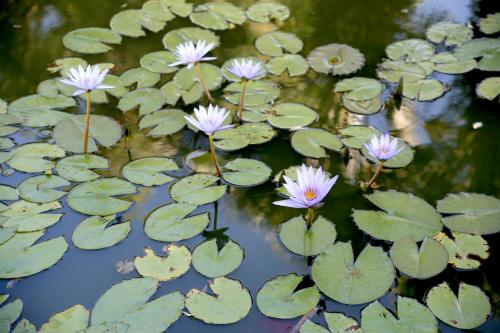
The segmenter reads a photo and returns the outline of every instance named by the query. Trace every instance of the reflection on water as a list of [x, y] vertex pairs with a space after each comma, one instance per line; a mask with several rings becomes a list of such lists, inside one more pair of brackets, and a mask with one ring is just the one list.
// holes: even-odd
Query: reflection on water
[[[477, 78], [471, 75], [464, 76], [436, 75], [453, 88], [437, 101], [422, 103], [404, 100], [398, 110], [389, 104], [386, 111], [370, 116], [355, 115], [342, 108], [332, 88], [338, 79], [310, 72], [305, 77], [295, 78], [284, 77], [274, 78], [282, 87], [280, 100], [307, 104], [320, 113], [318, 126], [334, 131], [349, 125], [371, 125], [382, 131], [392, 131], [412, 145], [416, 152], [415, 160], [406, 168], [381, 174], [380, 181], [389, 188], [411, 192], [433, 203], [453, 191], [477, 192], [500, 196], [500, 134], [497, 130], [500, 120], [493, 104], [477, 100], [474, 91]], [[279, 28], [296, 33], [304, 42], [304, 56], [317, 46], [334, 42], [348, 44], [360, 49], [366, 57], [366, 64], [357, 75], [373, 77], [377, 64], [382, 61], [385, 46], [393, 41], [413, 36], [422, 38], [428, 25], [443, 19], [465, 22], [473, 18], [478, 6], [489, 6], [488, 2], [475, 3], [469, 0], [376, 0], [280, 0], [291, 8], [292, 17], [282, 25], [247, 23], [242, 27], [220, 33], [222, 44], [215, 52], [218, 66], [226, 59], [244, 54], [258, 55], [252, 44], [257, 36]], [[111, 16], [123, 7], [136, 8], [143, 2], [139, 0], [78, 1], [56, 0], [25, 0], [20, 4], [14, 1], [0, 2], [0, 96], [9, 102], [22, 96], [34, 93], [37, 83], [51, 76], [44, 68], [55, 59], [74, 54], [62, 48], [61, 37], [76, 27], [106, 26]], [[133, 230], [125, 242], [101, 251], [76, 250], [72, 245], [62, 261], [47, 271], [21, 280], [12, 288], [6, 289], [6, 281], [0, 282], [0, 292], [24, 299], [23, 316], [40, 326], [55, 312], [77, 303], [90, 308], [101, 294], [113, 284], [137, 274], [119, 275], [115, 269], [116, 261], [142, 255], [145, 245], [159, 251], [164, 244], [150, 240], [143, 232], [143, 221], [152, 210], [171, 201], [167, 185], [151, 188], [140, 187], [138, 193], [129, 197], [137, 203], [122, 216], [132, 220]], [[266, 280], [280, 274], [308, 272], [305, 259], [291, 254], [281, 244], [277, 235], [279, 224], [301, 212], [271, 205], [277, 197], [270, 182], [255, 188], [231, 188], [218, 206], [218, 228], [228, 228], [227, 234], [245, 249], [245, 258], [241, 267], [229, 276], [243, 282], [250, 290], [253, 297]], [[304, 160], [291, 149], [287, 133], [282, 133], [268, 144], [252, 147], [227, 156], [259, 159], [271, 166], [274, 172], [305, 161], [322, 167], [332, 174], [340, 174], [341, 178], [318, 213], [335, 222], [339, 241], [352, 241], [356, 252], [360, 251], [368, 239], [355, 226], [350, 216], [352, 208], [370, 208], [357, 185], [359, 180], [366, 180], [372, 175], [371, 165], [355, 151], [346, 159], [336, 153], [320, 161]], [[129, 160], [149, 156], [170, 156], [181, 166], [188, 152], [209, 147], [206, 138], [188, 130], [166, 138], [152, 138], [137, 129], [138, 115], [133, 112], [123, 113], [116, 109], [114, 101], [108, 105], [93, 105], [93, 113], [112, 116], [130, 129], [129, 146], [124, 139], [112, 148], [100, 150], [111, 162], [111, 169], [103, 172], [106, 177], [120, 175], [121, 169]], [[415, 281], [400, 277], [394, 285], [394, 290], [382, 299], [383, 304], [394, 310], [394, 293], [422, 299], [428, 288], [443, 281], [462, 281], [480, 285], [489, 293], [497, 307], [500, 303], [500, 277], [493, 264], [498, 260], [498, 236], [486, 237], [492, 248], [492, 255], [481, 271], [457, 272], [451, 269], [429, 281]], [[213, 328], [183, 316], [168, 332], [288, 332], [297, 320], [277, 320], [261, 316], [255, 305], [248, 317], [235, 325]], [[84, 57], [90, 62], [114, 62], [116, 74], [136, 66], [142, 54], [162, 49], [161, 39], [163, 32], [136, 39], [125, 38], [123, 44], [107, 54]], [[159, 295], [178, 289], [185, 292], [194, 287], [201, 289], [208, 284], [205, 278], [192, 270], [180, 279], [163, 283]], [[74, 228], [85, 216], [69, 210], [63, 201], [64, 220], [48, 230], [45, 240], [61, 234], [69, 241]], [[358, 318], [363, 306], [346, 306], [328, 300], [327, 311], [341, 311]], [[23, 130], [14, 136], [17, 143], [42, 140], [37, 130]], [[2, 182], [17, 185], [28, 175], [16, 174], [10, 177], [2, 177]], [[191, 25], [187, 19], [177, 19], [167, 24], [166, 30]], [[496, 317], [477, 331], [492, 332], [499, 326]], [[192, 249], [205, 239], [200, 235], [184, 243]], [[208, 211], [213, 218], [213, 204], [198, 208], [197, 212]], [[485, 123], [483, 128], [474, 131], [471, 124], [478, 121]], [[247, 7], [253, 0], [234, 1]], [[459, 332], [443, 325], [442, 332]], [[72, 112], [84, 113], [81, 108]]]

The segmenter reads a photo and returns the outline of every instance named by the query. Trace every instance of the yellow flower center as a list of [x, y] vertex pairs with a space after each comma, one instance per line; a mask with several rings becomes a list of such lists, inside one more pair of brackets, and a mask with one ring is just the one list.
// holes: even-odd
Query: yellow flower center
[[317, 195], [313, 189], [307, 189], [306, 193], [305, 191], [305, 196], [308, 200], [312, 200], [316, 198], [317, 196]]

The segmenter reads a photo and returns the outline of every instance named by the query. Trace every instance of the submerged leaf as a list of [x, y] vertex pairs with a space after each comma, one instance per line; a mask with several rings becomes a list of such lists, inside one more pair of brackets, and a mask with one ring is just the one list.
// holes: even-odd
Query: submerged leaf
[[179, 246], [172, 244], [167, 247], [167, 257], [162, 257], [158, 256], [149, 248], [145, 248], [145, 257], [135, 257], [134, 263], [137, 270], [143, 277], [151, 277], [161, 281], [167, 281], [175, 279], [185, 274], [189, 270], [191, 262], [191, 253], [186, 246]]
[[130, 221], [115, 223], [117, 220], [115, 215], [110, 215], [108, 216], [91, 216], [81, 221], [72, 234], [72, 241], [77, 248], [88, 250], [94, 250], [106, 248], [115, 245], [125, 239], [131, 231], [131, 223]]
[[193, 266], [195, 270], [201, 274], [210, 278], [213, 278], [227, 275], [235, 270], [240, 266], [244, 256], [244, 250], [236, 243], [230, 240], [220, 249], [218, 248], [216, 239], [212, 239], [201, 244], [196, 247], [193, 252]]

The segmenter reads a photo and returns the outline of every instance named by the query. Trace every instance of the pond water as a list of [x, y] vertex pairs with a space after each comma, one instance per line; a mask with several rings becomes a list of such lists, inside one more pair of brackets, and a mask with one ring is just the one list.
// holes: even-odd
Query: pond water
[[[433, 205], [451, 192], [474, 192], [500, 197], [500, 120], [497, 103], [478, 99], [474, 88], [487, 74], [475, 72], [462, 75], [437, 74], [438, 79], [451, 85], [451, 90], [433, 102], [403, 101], [403, 108], [397, 112], [387, 110], [370, 116], [356, 116], [340, 109], [338, 96], [331, 92], [339, 78], [310, 72], [305, 76], [294, 78], [284, 76], [271, 78], [281, 85], [280, 101], [303, 103], [316, 110], [321, 116], [316, 126], [334, 131], [347, 125], [369, 125], [402, 138], [414, 147], [415, 157], [410, 165], [381, 175], [379, 179], [384, 188], [415, 194]], [[385, 57], [384, 48], [393, 41], [411, 38], [425, 38], [425, 31], [433, 23], [446, 20], [466, 23], [491, 12], [494, 1], [446, 0], [376, 0], [279, 0], [290, 8], [291, 17], [282, 24], [281, 30], [294, 33], [304, 42], [303, 56], [318, 46], [334, 42], [348, 44], [360, 50], [366, 56], [366, 63], [356, 76], [375, 77], [376, 66]], [[135, 271], [125, 275], [116, 272], [117, 261], [143, 255], [143, 248], [147, 246], [160, 253], [165, 243], [153, 241], [144, 234], [143, 224], [148, 214], [156, 208], [172, 201], [168, 185], [153, 187], [138, 186], [138, 193], [127, 197], [136, 203], [121, 216], [132, 221], [132, 231], [125, 241], [106, 249], [91, 251], [78, 250], [71, 242], [71, 233], [86, 215], [75, 213], [62, 198], [64, 218], [48, 229], [43, 239], [64, 235], [70, 247], [61, 261], [49, 269], [18, 281], [12, 286], [5, 280], [0, 281], [0, 293], [9, 293], [12, 299], [21, 298], [24, 304], [22, 316], [39, 327], [53, 314], [78, 303], [90, 309], [99, 297], [113, 285], [125, 279], [141, 276]], [[292, 254], [281, 243], [277, 233], [280, 223], [304, 212], [271, 204], [278, 199], [273, 182], [251, 188], [229, 187], [228, 193], [215, 204], [209, 204], [198, 209], [216, 216], [218, 228], [228, 228], [226, 234], [245, 249], [245, 257], [240, 267], [228, 276], [241, 281], [250, 291], [254, 302], [249, 316], [232, 325], [210, 325], [183, 315], [168, 332], [289, 332], [299, 319], [281, 320], [262, 316], [255, 303], [256, 294], [268, 279], [294, 272], [303, 275], [310, 270], [304, 257]], [[0, 6], [0, 97], [8, 102], [35, 92], [38, 83], [53, 76], [45, 70], [57, 58], [79, 55], [64, 48], [61, 41], [66, 33], [79, 27], [108, 26], [109, 18], [124, 8], [140, 8], [142, 1], [112, 0], [106, 1], [26, 0], [19, 3], [8, 1]], [[359, 253], [367, 242], [389, 249], [390, 244], [374, 240], [357, 228], [351, 217], [352, 209], [373, 209], [356, 182], [369, 179], [373, 171], [370, 166], [343, 159], [339, 153], [333, 152], [316, 162], [301, 157], [290, 147], [288, 131], [281, 131], [271, 142], [220, 156], [253, 158], [265, 162], [275, 172], [307, 161], [321, 166], [333, 175], [340, 174], [340, 179], [317, 212], [335, 223], [339, 241], [352, 241], [355, 253]], [[455, 286], [461, 281], [480, 286], [488, 295], [495, 310], [500, 304], [500, 271], [494, 267], [498, 261], [498, 235], [484, 236], [490, 247], [490, 256], [478, 270], [458, 271], [449, 266], [444, 272], [428, 280], [417, 280], [398, 275], [393, 287], [380, 301], [391, 310], [395, 310], [395, 294], [411, 297], [423, 303], [426, 291], [445, 280]], [[133, 159], [151, 156], [168, 156], [183, 166], [186, 154], [197, 149], [207, 149], [208, 141], [205, 136], [187, 129], [168, 137], [152, 138], [137, 129], [138, 116], [136, 111], [123, 113], [116, 108], [116, 99], [112, 103], [93, 106], [92, 113], [110, 116], [123, 124], [131, 124], [130, 153]], [[90, 63], [113, 62], [115, 75], [138, 65], [141, 55], [163, 49], [161, 39], [167, 31], [193, 24], [187, 19], [176, 18], [163, 31], [138, 38], [126, 38], [109, 53], [82, 56]], [[228, 58], [259, 55], [253, 46], [254, 38], [276, 28], [271, 24], [247, 23], [234, 29], [217, 33], [221, 38], [221, 45], [212, 53], [219, 58], [213, 63], [219, 66]], [[179, 279], [162, 283], [155, 297], [177, 290], [185, 293], [193, 288], [206, 289], [208, 279], [192, 269]], [[120, 176], [120, 170], [130, 159], [123, 139], [117, 145], [98, 152], [110, 160], [111, 168], [102, 173], [106, 176]], [[327, 312], [342, 312], [358, 319], [365, 305], [347, 306], [325, 297]], [[46, 140], [37, 129], [24, 128], [13, 136], [17, 144]], [[498, 313], [494, 310], [489, 320], [474, 331], [481, 332], [499, 332], [500, 328]], [[15, 186], [31, 175], [17, 172], [10, 176], [1, 176], [1, 183]], [[192, 249], [205, 240], [202, 234], [181, 243]], [[230, 1], [245, 8], [255, 2], [250, 0]], [[85, 103], [80, 103], [79, 107], [68, 109], [69, 112], [85, 113]], [[440, 323], [441, 332], [460, 332], [450, 326]], [[480, 129], [472, 129], [475, 122], [484, 124]], [[313, 321], [322, 322], [322, 316], [314, 316]], [[216, 91], [215, 97], [221, 101], [220, 93]], [[192, 105], [184, 108], [191, 113]]]

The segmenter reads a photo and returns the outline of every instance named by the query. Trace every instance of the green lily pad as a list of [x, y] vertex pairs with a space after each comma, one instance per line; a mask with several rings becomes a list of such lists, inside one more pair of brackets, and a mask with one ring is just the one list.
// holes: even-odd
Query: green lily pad
[[182, 203], [186, 203], [194, 205], [202, 205], [216, 201], [226, 193], [227, 189], [227, 185], [212, 185], [220, 179], [215, 176], [203, 174], [196, 174], [183, 178], [172, 186], [170, 192], [172, 198], [178, 202]]
[[430, 79], [426, 80], [412, 81], [404, 82], [403, 87], [403, 96], [412, 99], [416, 99], [420, 101], [431, 101], [436, 99], [442, 96], [446, 92], [446, 88], [439, 80]]
[[[91, 327], [110, 323], [127, 325], [126, 332], [140, 333], [138, 332], [159, 333], [163, 332], [181, 316], [184, 305], [184, 296], [178, 291], [167, 294], [148, 302], [148, 300], [156, 291], [158, 287], [158, 281], [152, 278], [135, 278], [123, 281], [113, 286], [104, 293], [95, 304], [91, 314]], [[103, 330], [99, 332], [111, 332], [108, 330]]]
[[391, 258], [396, 268], [403, 273], [411, 277], [419, 279], [427, 279], [440, 273], [445, 269], [448, 263], [448, 252], [444, 246], [431, 238], [426, 237], [419, 248], [416, 242], [412, 238], [407, 238], [395, 241], [390, 251]]
[[66, 58], [61, 58], [54, 60], [54, 62], [48, 65], [47, 70], [51, 73], [58, 73], [62, 76], [66, 76], [70, 73], [70, 69], [80, 66], [86, 68], [88, 64], [86, 60], [78, 57], [64, 57]]
[[83, 306], [79, 304], [77, 304], [51, 316], [48, 322], [44, 324], [40, 327], [39, 333], [77, 333], [87, 328], [90, 316], [90, 312]]
[[62, 177], [73, 182], [87, 182], [99, 178], [100, 174], [96, 173], [91, 169], [105, 169], [109, 168], [109, 162], [106, 158], [93, 154], [80, 154], [66, 157], [58, 161], [56, 167], [57, 173]]
[[20, 123], [21, 119], [17, 116], [12, 114], [0, 113], [0, 136], [8, 136], [12, 134], [13, 134], [19, 130], [19, 127], [15, 126], [10, 126], [12, 125], [16, 125]]
[[116, 223], [116, 215], [110, 215], [108, 216], [91, 216], [81, 221], [72, 234], [72, 241], [76, 247], [85, 250], [94, 250], [107, 248], [117, 244], [125, 239], [131, 231], [131, 222], [128, 221]]
[[162, 42], [165, 48], [171, 51], [176, 51], [177, 46], [184, 43], [188, 41], [192, 41], [193, 43], [197, 43], [200, 41], [204, 41], [207, 43], [214, 43], [214, 47], [220, 46], [220, 37], [213, 32], [212, 31], [195, 27], [186, 27], [170, 31], [163, 37]]
[[[9, 227], [1, 227], [0, 230], [0, 245], [4, 243], [14, 236], [15, 232], [16, 233], [17, 228], [16, 226], [13, 226]], [[1, 328], [1, 323], [0, 326]]]
[[324, 312], [325, 321], [328, 325], [328, 329], [327, 329], [321, 325], [314, 323], [310, 320], [306, 320], [302, 326], [301, 325], [300, 333], [363, 333], [361, 328], [355, 319], [348, 317], [341, 313], [332, 313]]
[[148, 186], [161, 185], [165, 184], [174, 180], [175, 178], [168, 176], [163, 172], [178, 170], [179, 168], [173, 160], [165, 157], [147, 157], [129, 162], [122, 170], [123, 176], [132, 183]]
[[298, 153], [304, 156], [317, 159], [327, 157], [326, 149], [339, 152], [342, 148], [342, 144], [338, 136], [330, 132], [323, 129], [313, 128], [308, 128], [293, 133], [290, 140], [293, 149]]
[[219, 131], [214, 134], [214, 139], [216, 140], [215, 145], [218, 149], [225, 151], [233, 151], [245, 148], [250, 145], [263, 144], [273, 139], [277, 134], [272, 128], [271, 126], [266, 123], [244, 123], [243, 125]]
[[15, 144], [12, 140], [8, 138], [4, 138], [0, 137], [0, 150], [7, 149], [9, 149], [15, 146]]
[[65, 191], [58, 190], [58, 188], [70, 186], [71, 182], [61, 177], [54, 175], [40, 175], [28, 178], [19, 184], [18, 189], [20, 197], [27, 201], [37, 203], [46, 203], [55, 201], [66, 195]]
[[115, 214], [126, 210], [134, 203], [122, 199], [114, 198], [114, 196], [118, 196], [136, 193], [136, 187], [127, 181], [117, 178], [102, 178], [81, 184], [75, 187], [68, 193], [67, 198], [68, 205], [77, 212], [88, 215], [96, 215], [105, 216]]
[[164, 109], [145, 115], [139, 122], [139, 129], [151, 128], [147, 135], [154, 136], [161, 136], [170, 135], [175, 133], [179, 131], [185, 127], [186, 123], [185, 119], [186, 113], [179, 109]]
[[113, 48], [107, 44], [120, 44], [123, 38], [117, 33], [109, 29], [91, 27], [93, 28], [84, 28], [71, 31], [64, 36], [62, 42], [67, 49], [77, 52], [91, 54], [105, 53]]
[[7, 112], [7, 108], [8, 104], [4, 100], [0, 98], [0, 114], [6, 114]]
[[[239, 63], [244, 61], [246, 62], [250, 62], [255, 65], [258, 64], [260, 65], [262, 69], [267, 69], [266, 64], [257, 57], [239, 57], [235, 58], [229, 59], [225, 61], [221, 69], [221, 74], [228, 80], [234, 82], [241, 82], [242, 80], [241, 78], [233, 74], [230, 70], [233, 66], [235, 62]], [[264, 73], [252, 79], [253, 80], [257, 80], [262, 78], [266, 76], [266, 71], [262, 71]]]
[[334, 44], [331, 44], [320, 46], [312, 50], [310, 54], [308, 55], [307, 60], [312, 69], [317, 72], [322, 73], [336, 75], [345, 75], [353, 73], [362, 68], [365, 62], [365, 57], [359, 50], [348, 45], [332, 43]]
[[404, 83], [422, 80], [428, 75], [426, 71], [423, 67], [416, 63], [409, 63], [402, 61], [392, 61], [388, 60], [378, 65], [377, 76], [380, 78], [393, 83], [399, 83], [402, 79]]
[[449, 325], [462, 329], [472, 329], [484, 323], [489, 317], [491, 310], [491, 305], [488, 296], [478, 287], [461, 282], [458, 291], [458, 298], [450, 288], [448, 284], [444, 282], [433, 288], [427, 293], [426, 302], [433, 314], [438, 318]]
[[257, 38], [255, 42], [255, 46], [260, 53], [274, 57], [279, 56], [283, 56], [286, 52], [295, 54], [302, 50], [303, 46], [303, 42], [294, 34], [280, 31], [272, 31], [261, 36]]
[[417, 241], [423, 240], [426, 236], [431, 237], [442, 230], [441, 216], [433, 207], [423, 200], [409, 193], [398, 192], [394, 191], [376, 191], [372, 194], [368, 194], [364, 195], [369, 201], [384, 211], [364, 210], [354, 209], [352, 216], [357, 226], [366, 233], [375, 238], [390, 241], [396, 241], [401, 239], [410, 237]]
[[63, 215], [64, 214], [42, 214], [48, 211], [56, 210], [62, 208], [61, 204], [57, 201], [42, 204], [29, 202], [22, 200], [20, 200], [13, 203], [0, 213], [0, 223], [3, 228], [7, 229], [12, 227], [19, 232], [29, 232], [42, 230], [60, 221]]
[[[7, 200], [18, 200], [19, 197], [17, 189], [8, 185], [6, 185], [0, 184], [0, 201]], [[6, 207], [4, 204], [0, 203], [0, 212]]]
[[266, 116], [268, 122], [274, 127], [280, 129], [293, 129], [303, 127], [310, 125], [318, 120], [319, 116], [316, 111], [303, 104], [295, 103], [281, 103], [272, 107], [268, 112]]
[[36, 327], [26, 319], [21, 319], [16, 326], [12, 332], [13, 333], [36, 333]]
[[460, 60], [466, 60], [478, 58], [481, 58], [478, 63], [477, 68], [486, 71], [496, 71], [500, 70], [500, 38], [477, 38], [464, 43], [460, 46], [456, 48], [453, 54]]
[[262, 2], [251, 5], [247, 10], [246, 13], [249, 19], [256, 22], [261, 23], [268, 23], [274, 21], [284, 21], [290, 17], [290, 11], [288, 7], [282, 4], [274, 2]]
[[244, 251], [238, 244], [231, 240], [229, 240], [219, 251], [216, 239], [212, 239], [201, 244], [196, 247], [193, 252], [193, 266], [196, 271], [205, 276], [210, 278], [214, 278], [230, 274], [240, 266], [244, 258]]
[[458, 193], [456, 194], [448, 194], [444, 199], [437, 201], [437, 209], [440, 213], [448, 215], [443, 218], [443, 222], [450, 230], [477, 235], [492, 234], [500, 232], [500, 200], [494, 197], [482, 194], [470, 193]]
[[366, 100], [374, 98], [378, 96], [382, 93], [383, 87], [382, 83], [375, 79], [360, 77], [352, 77], [354, 78], [345, 79], [340, 81], [336, 83], [334, 91], [344, 93], [343, 96], [344, 99], [359, 101]]
[[395, 42], [387, 46], [385, 50], [389, 58], [393, 60], [404, 60], [408, 62], [412, 62], [416, 63], [428, 60], [434, 55], [435, 51], [434, 47], [426, 41], [421, 39], [409, 39]]
[[8, 109], [9, 114], [19, 117], [24, 125], [31, 127], [39, 127], [54, 126], [61, 120], [71, 116], [71, 114], [60, 111], [59, 110], [75, 106], [75, 102], [73, 98], [67, 97], [60, 95], [55, 98], [49, 98], [38, 95], [30, 95], [18, 99], [9, 104]]
[[128, 93], [120, 99], [117, 107], [124, 112], [126, 112], [138, 108], [139, 110], [139, 115], [145, 115], [151, 113], [160, 109], [166, 102], [165, 98], [159, 89], [153, 88], [144, 88], [142, 89], [134, 90]]
[[180, 203], [171, 203], [160, 207], [152, 212], [147, 218], [145, 222], [144, 231], [149, 238], [159, 241], [168, 242], [175, 242], [191, 238], [201, 233], [208, 225], [210, 221], [209, 218], [208, 213], [204, 213], [187, 217], [198, 207], [195, 205]]
[[[405, 167], [410, 164], [413, 160], [414, 156], [414, 151], [404, 140], [398, 139], [397, 149], [404, 147], [403, 148], [400, 153], [388, 160], [384, 162], [384, 167], [391, 168], [400, 168]], [[367, 148], [363, 145], [361, 149], [362, 154], [369, 160], [377, 165], [380, 164], [380, 161], [374, 157], [368, 152]], [[395, 138], [391, 136], [391, 141]], [[381, 134], [376, 136], [380, 137]]]
[[[0, 309], [0, 329], [4, 332], [8, 333], [10, 330], [10, 326], [18, 319], [22, 312], [23, 306], [22, 300], [18, 298], [12, 302], [2, 306]], [[2, 305], [9, 297], [8, 293], [7, 295], [0, 295], [0, 305]]]
[[29, 276], [40, 272], [54, 265], [62, 258], [68, 247], [64, 237], [58, 237], [33, 245], [36, 241], [44, 235], [45, 231], [34, 231], [36, 232], [17, 233], [11, 238], [0, 246], [0, 278], [5, 279], [19, 278]]
[[373, 127], [369, 126], [354, 125], [352, 126], [348, 126], [344, 128], [340, 129], [340, 139], [343, 144], [349, 148], [360, 149], [363, 147], [364, 143], [368, 142], [373, 135], [380, 135], [381, 133]]
[[[82, 153], [84, 144], [85, 115], [75, 115], [62, 120], [55, 126], [53, 133], [54, 140], [58, 145], [67, 151], [77, 153]], [[109, 117], [98, 115], [90, 115], [90, 123], [88, 143], [88, 152], [94, 152], [98, 150], [98, 145], [105, 147], [110, 147], [117, 143], [121, 138], [122, 134], [122, 128], [120, 124], [113, 119]]]
[[304, 75], [308, 71], [309, 67], [308, 63], [303, 56], [296, 54], [284, 54], [283, 56], [275, 57], [271, 58], [268, 62], [268, 67], [271, 74], [279, 76], [280, 75], [287, 71], [289, 76], [291, 77]]
[[431, 41], [435, 43], [439, 43], [443, 42], [447, 46], [451, 46], [460, 45], [465, 42], [473, 38], [473, 32], [471, 27], [466, 25], [457, 23], [449, 22], [440, 22], [435, 24], [434, 24], [428, 29], [426, 33], [426, 37]]
[[223, 30], [235, 28], [235, 25], [241, 25], [247, 20], [245, 13], [241, 8], [226, 2], [209, 2], [204, 4], [197, 6], [190, 15], [190, 20], [194, 23], [204, 28], [215, 30]]
[[159, 73], [153, 72], [141, 67], [136, 67], [138, 68], [133, 68], [128, 70], [121, 74], [120, 78], [120, 82], [121, 82], [123, 86], [130, 86], [136, 84], [137, 89], [148, 88], [153, 86], [160, 81], [161, 77]]
[[121, 35], [132, 37], [139, 37], [147, 35], [143, 29], [147, 29], [153, 32], [159, 32], [165, 27], [166, 23], [165, 21], [158, 20], [150, 16], [147, 11], [135, 9], [128, 9], [115, 14], [110, 21], [110, 28]]
[[65, 152], [60, 146], [44, 143], [31, 143], [20, 146], [13, 150], [10, 158], [8, 159], [7, 164], [13, 169], [24, 172], [31, 173], [43, 172], [52, 169], [56, 163], [48, 159], [60, 158], [65, 156]]
[[260, 311], [265, 315], [272, 318], [286, 319], [300, 316], [307, 313], [317, 305], [320, 299], [320, 294], [315, 285], [295, 291], [299, 284], [303, 279], [303, 277], [292, 273], [284, 276], [278, 276], [266, 282], [257, 294], [257, 305]]
[[355, 262], [351, 243], [337, 242], [322, 252], [314, 261], [312, 268], [312, 277], [319, 289], [330, 298], [341, 303], [348, 304], [360, 304], [372, 301], [384, 295], [389, 289], [394, 281], [395, 275], [394, 268], [392, 263], [385, 252], [379, 247], [374, 247], [368, 244], [362, 251]]
[[[219, 67], [210, 64], [204, 63], [199, 64], [207, 89], [212, 90], [218, 89], [221, 85], [224, 80]], [[194, 85], [198, 85], [201, 87], [197, 73], [194, 67], [190, 69], [184, 67], [176, 73], [173, 79], [178, 88], [188, 91], [192, 89]]]
[[378, 96], [371, 99], [358, 101], [342, 98], [342, 103], [344, 107], [348, 110], [353, 113], [364, 115], [369, 115], [374, 114], [383, 110], [385, 105]]
[[485, 79], [479, 83], [476, 89], [476, 94], [481, 98], [487, 99], [491, 101], [495, 100], [500, 94], [500, 77], [491, 77]]
[[185, 17], [189, 16], [192, 11], [193, 7], [193, 3], [186, 3], [185, 0], [149, 0], [144, 3], [142, 7], [143, 10], [148, 12], [149, 15], [159, 20], [168, 21], [175, 18], [174, 14], [175, 15], [181, 17]]
[[474, 59], [465, 60], [461, 61], [452, 54], [447, 52], [442, 52], [435, 55], [431, 60], [434, 64], [434, 70], [442, 73], [449, 74], [460, 74], [468, 72], [476, 68], [477, 64]]
[[377, 301], [373, 302], [364, 309], [361, 314], [362, 318], [361, 324], [362, 328], [365, 332], [371, 332], [398, 333], [403, 332], [426, 333], [438, 333], [438, 322], [430, 310], [416, 300], [409, 298], [397, 296], [397, 310], [398, 318], [392, 313]]
[[[291, 166], [286, 169], [284, 169], [278, 172], [274, 177], [272, 181], [276, 183], [277, 183], [278, 186], [284, 183], [284, 176], [286, 176], [292, 180], [292, 181], [296, 182], [298, 181], [297, 176], [297, 171], [300, 170], [301, 166]], [[290, 197], [289, 193], [284, 186], [279, 186], [276, 190], [278, 194], [283, 196], [286, 197]], [[331, 179], [331, 174], [323, 170], [327, 177]], [[317, 168], [313, 166], [313, 170], [317, 173], [318, 168]]]
[[272, 171], [265, 163], [257, 160], [241, 158], [237, 158], [224, 165], [224, 171], [222, 174], [223, 179], [229, 183], [238, 186], [254, 186], [259, 185], [267, 181], [271, 175]]
[[486, 260], [489, 256], [489, 247], [487, 242], [480, 236], [476, 235], [472, 235], [456, 232], [452, 232], [452, 238], [450, 238], [444, 233], [440, 233], [433, 237], [446, 248], [449, 254], [449, 263], [458, 269], [471, 270], [479, 268], [482, 262], [477, 259]]
[[189, 270], [191, 262], [191, 253], [186, 246], [178, 246], [174, 244], [170, 244], [167, 248], [168, 255], [165, 257], [158, 256], [149, 248], [145, 248], [145, 257], [135, 257], [134, 263], [137, 270], [143, 277], [151, 277], [161, 281], [167, 281], [175, 279], [185, 274]]
[[246, 317], [250, 310], [252, 305], [252, 299], [249, 292], [239, 281], [230, 279], [225, 277], [218, 277], [208, 283], [215, 296], [213, 296], [197, 289], [191, 289], [186, 295], [186, 307], [192, 316], [206, 323], [213, 324], [229, 324], [237, 322]]
[[140, 62], [141, 67], [151, 72], [156, 73], [165, 74], [172, 73], [178, 70], [178, 68], [169, 65], [177, 60], [177, 58], [172, 52], [166, 51], [158, 51], [156, 52], [152, 52], [145, 55], [141, 57]]
[[176, 85], [174, 81], [170, 81], [163, 85], [160, 89], [165, 99], [167, 104], [172, 106], [176, 105], [181, 97], [185, 105], [194, 103], [198, 101], [203, 95], [203, 90], [199, 84], [195, 84], [188, 90], [184, 90], [180, 88]]
[[[247, 84], [244, 101], [244, 106], [245, 108], [263, 105], [264, 104], [270, 104], [279, 97], [280, 93], [279, 86], [275, 82], [267, 80], [259, 80], [255, 81], [249, 81]], [[238, 82], [234, 82], [224, 88], [224, 99], [233, 104], [238, 105], [240, 101], [242, 89], [242, 83]]]
[[298, 216], [293, 218], [282, 224], [281, 223], [279, 234], [280, 239], [287, 249], [297, 254], [304, 256], [314, 256], [319, 254], [330, 245], [334, 243], [337, 236], [335, 225], [330, 221], [319, 215], [308, 230], [306, 222], [302, 216]]
[[485, 18], [481, 18], [479, 21], [479, 26], [481, 31], [486, 34], [494, 34], [500, 31], [500, 13], [498, 12], [496, 13], [487, 15]]

